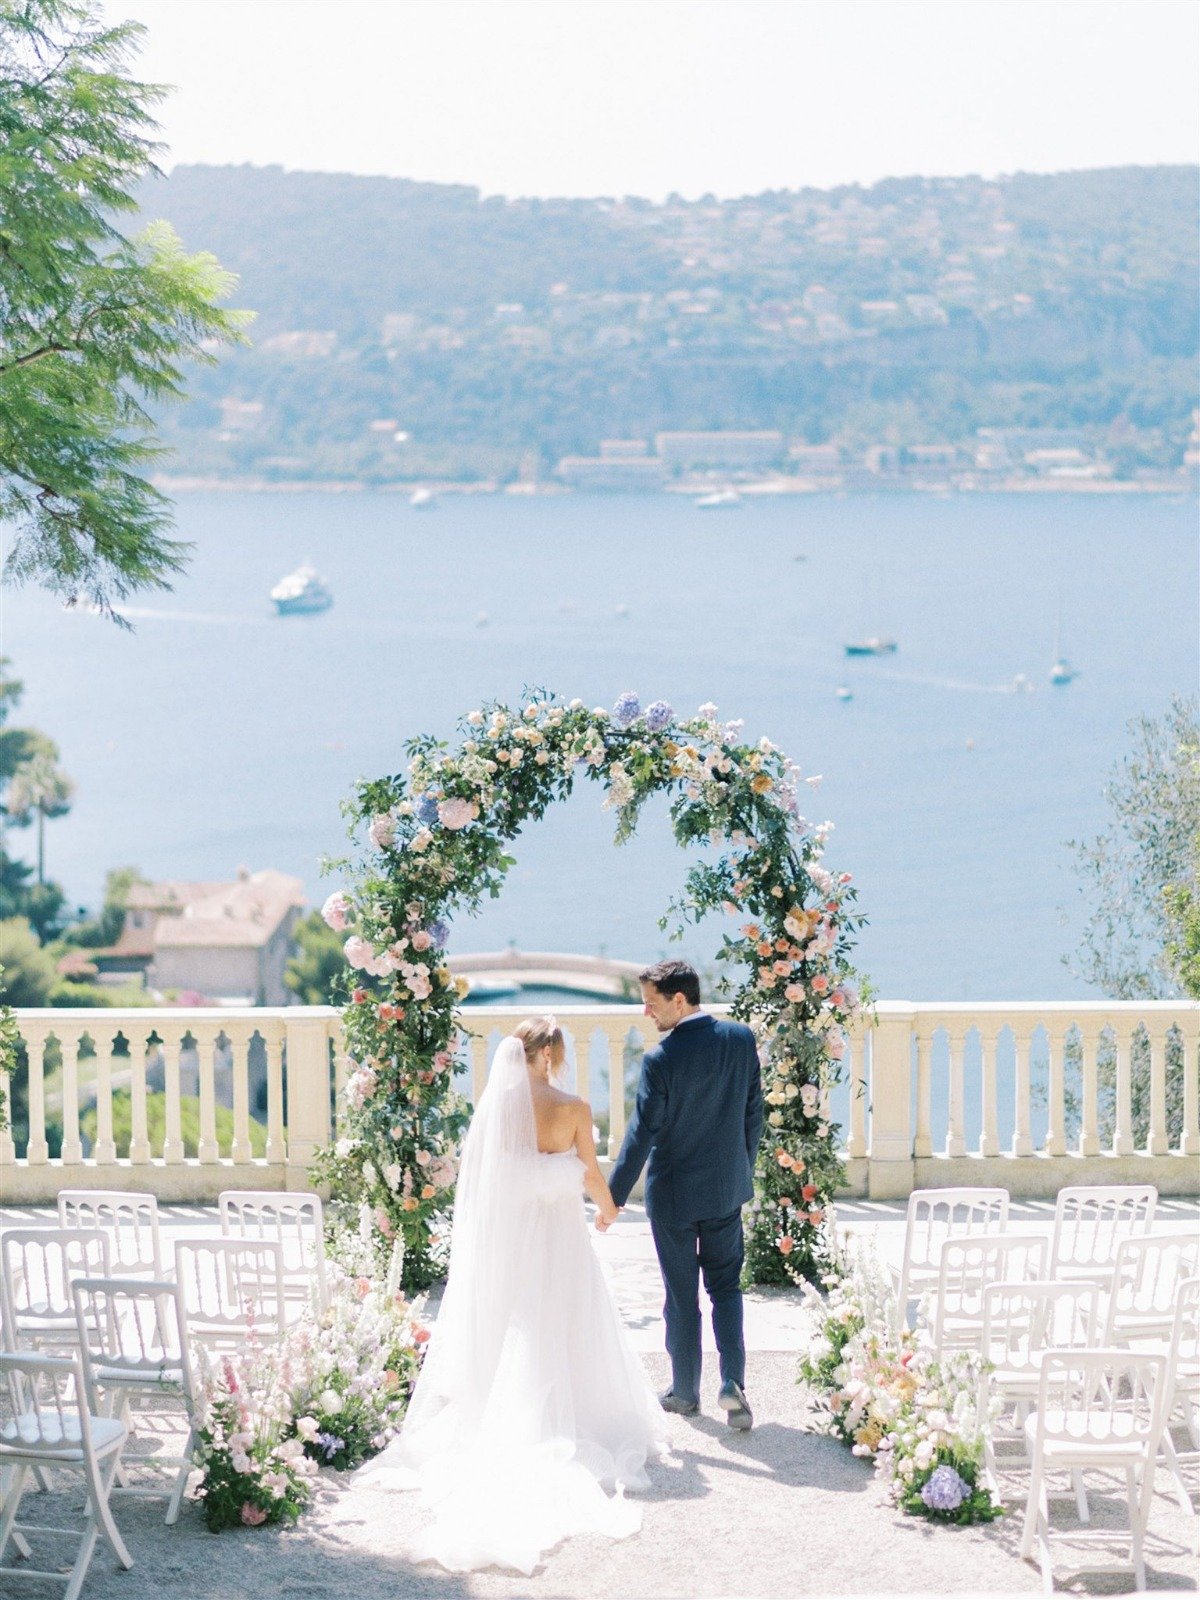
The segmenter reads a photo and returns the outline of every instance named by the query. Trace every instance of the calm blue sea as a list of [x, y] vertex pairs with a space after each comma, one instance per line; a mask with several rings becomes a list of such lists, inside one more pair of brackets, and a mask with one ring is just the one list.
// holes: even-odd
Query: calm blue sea
[[[827, 861], [854, 874], [869, 921], [859, 959], [885, 998], [1066, 998], [1086, 992], [1062, 965], [1080, 925], [1068, 841], [1103, 825], [1103, 781], [1127, 747], [1126, 721], [1197, 683], [1197, 503], [1182, 498], [1050, 496], [760, 498], [733, 512], [703, 513], [679, 497], [446, 497], [434, 512], [415, 513], [399, 495], [189, 493], [178, 499], [179, 530], [196, 545], [192, 565], [173, 593], [132, 606], [132, 635], [28, 591], [3, 596], [2, 647], [27, 685], [19, 717], [52, 733], [79, 788], [73, 813], [47, 827], [48, 869], [80, 903], [95, 903], [107, 868], [131, 862], [152, 876], [221, 877], [243, 864], [298, 873], [316, 903], [336, 884], [319, 876], [318, 859], [345, 846], [339, 803], [356, 777], [400, 769], [404, 739], [424, 730], [449, 735], [457, 717], [487, 696], [516, 697], [527, 684], [607, 705], [626, 688], [689, 712], [710, 698], [824, 778], [809, 815], [835, 821]], [[659, 809], [650, 809], [633, 844], [614, 850], [599, 791], [589, 786], [523, 837], [506, 896], [454, 933], [458, 949], [541, 948], [652, 958], [667, 948], [656, 920], [686, 869]], [[305, 557], [316, 563], [337, 596], [333, 610], [317, 618], [275, 618], [266, 592]], [[901, 647], [893, 658], [847, 661], [841, 643], [863, 633], [893, 634]], [[1066, 649], [1081, 675], [1065, 690], [1048, 685], [1060, 600]], [[701, 959], [716, 945], [716, 928], [683, 946]], [[1011, 689], [1018, 673], [1033, 680], [1033, 693]]]

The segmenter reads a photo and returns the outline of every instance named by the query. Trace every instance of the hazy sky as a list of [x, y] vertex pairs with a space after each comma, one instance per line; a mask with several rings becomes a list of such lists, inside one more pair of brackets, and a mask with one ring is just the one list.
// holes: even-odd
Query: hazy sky
[[889, 174], [1034, 171], [1197, 160], [1200, 105], [1200, 9], [1195, 0], [320, 0], [104, 0], [109, 17], [136, 17], [150, 27], [140, 75], [177, 86], [161, 113], [170, 166], [176, 162], [252, 162], [470, 183], [505, 194], [740, 194], [768, 188], [874, 181]]

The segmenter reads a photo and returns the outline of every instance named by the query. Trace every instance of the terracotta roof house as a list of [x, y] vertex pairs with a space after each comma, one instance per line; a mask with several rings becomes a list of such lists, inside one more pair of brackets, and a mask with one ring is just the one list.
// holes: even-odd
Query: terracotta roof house
[[292, 947], [294, 929], [305, 903], [302, 881], [269, 868], [255, 873], [243, 867], [232, 882], [170, 880], [133, 886], [128, 893], [123, 931], [113, 947], [88, 953], [103, 975], [113, 977], [141, 973], [149, 987], [160, 990], [190, 990], [221, 1001], [278, 1006], [288, 1004], [291, 997], [282, 980]]

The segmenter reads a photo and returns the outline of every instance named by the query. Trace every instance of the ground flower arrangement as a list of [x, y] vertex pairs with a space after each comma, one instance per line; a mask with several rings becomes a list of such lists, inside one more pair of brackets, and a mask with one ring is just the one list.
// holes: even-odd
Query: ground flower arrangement
[[252, 1332], [242, 1351], [203, 1363], [200, 1439], [196, 1460], [204, 1476], [198, 1492], [210, 1531], [295, 1521], [307, 1505], [319, 1468], [352, 1469], [382, 1449], [399, 1430], [430, 1334], [418, 1318], [420, 1309], [401, 1293], [399, 1250], [384, 1278], [372, 1276], [371, 1218], [365, 1216], [361, 1235], [346, 1235], [339, 1241], [338, 1256], [327, 1263], [329, 1303], [324, 1312], [304, 1315], [278, 1344], [266, 1344]]
[[894, 1291], [877, 1258], [858, 1241], [846, 1241], [830, 1251], [831, 1267], [824, 1275], [822, 1291], [810, 1283], [804, 1286], [811, 1331], [798, 1376], [814, 1397], [827, 1431], [850, 1445], [855, 1454], [873, 1459], [877, 1476], [888, 1485], [894, 1502], [905, 1512], [941, 1522], [969, 1524], [994, 1520], [1004, 1509], [984, 1470], [985, 1434], [995, 1415], [980, 1413], [982, 1360], [971, 1352], [955, 1352], [937, 1361], [923, 1326], [897, 1331]]
[[757, 1197], [747, 1225], [747, 1277], [751, 1282], [789, 1284], [820, 1272], [823, 1210], [841, 1178], [836, 1131], [827, 1114], [829, 1086], [840, 1076], [848, 1029], [863, 1009], [848, 954], [859, 925], [849, 875], [827, 869], [822, 858], [832, 823], [806, 818], [802, 805], [817, 784], [767, 738], [753, 739], [709, 704], [684, 717], [666, 703], [623, 692], [609, 709], [560, 700], [538, 689], [513, 707], [491, 702], [467, 714], [453, 743], [422, 736], [407, 743], [405, 771], [360, 784], [346, 810], [360, 854], [336, 865], [347, 876], [322, 909], [327, 923], [346, 936], [345, 1033], [351, 1063], [337, 1141], [318, 1155], [313, 1176], [329, 1187], [333, 1214], [352, 1226], [361, 1202], [368, 1203], [380, 1254], [403, 1241], [406, 1290], [422, 1290], [443, 1274], [459, 1145], [469, 1110], [455, 1089], [465, 981], [454, 977], [446, 956], [451, 919], [498, 895], [513, 863], [510, 841], [583, 780], [602, 785], [619, 844], [631, 836], [646, 800], [667, 795], [674, 839], [700, 856], [666, 917], [676, 933], [712, 912], [733, 920], [718, 958], [743, 971], [729, 985], [732, 1014], [755, 1028], [764, 1064], [767, 1133], [757, 1166]]

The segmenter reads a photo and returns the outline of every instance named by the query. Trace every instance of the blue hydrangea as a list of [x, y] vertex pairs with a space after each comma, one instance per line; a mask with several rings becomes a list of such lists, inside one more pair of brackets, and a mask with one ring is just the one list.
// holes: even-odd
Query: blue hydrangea
[[438, 919], [429, 925], [427, 929], [435, 945], [441, 948], [447, 944], [449, 936], [449, 926], [444, 920]]
[[645, 719], [648, 729], [655, 734], [674, 722], [675, 714], [672, 707], [665, 701], [657, 700], [646, 709]]
[[937, 1467], [920, 1491], [922, 1500], [929, 1509], [937, 1511], [951, 1511], [957, 1509], [969, 1493], [969, 1486], [952, 1466], [944, 1464]]
[[613, 719], [620, 728], [627, 728], [636, 720], [640, 713], [640, 704], [638, 696], [634, 693], [626, 691], [619, 696], [613, 707]]
[[414, 805], [414, 813], [418, 821], [422, 824], [428, 826], [438, 822], [438, 803], [436, 797], [430, 793], [426, 792], [419, 796]]
[[324, 1450], [326, 1461], [332, 1461], [337, 1454], [344, 1448], [344, 1440], [329, 1432], [318, 1432], [314, 1442]]

